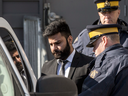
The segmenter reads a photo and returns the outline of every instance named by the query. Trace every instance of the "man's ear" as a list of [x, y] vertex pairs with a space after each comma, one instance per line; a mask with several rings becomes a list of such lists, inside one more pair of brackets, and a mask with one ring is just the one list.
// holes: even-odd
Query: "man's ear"
[[108, 40], [108, 38], [106, 36], [102, 36], [102, 41], [104, 46], [107, 46]]
[[73, 36], [72, 38], [71, 34], [68, 38], [68, 41], [71, 45], [73, 41]]
[[118, 10], [118, 15], [120, 15], [120, 10]]

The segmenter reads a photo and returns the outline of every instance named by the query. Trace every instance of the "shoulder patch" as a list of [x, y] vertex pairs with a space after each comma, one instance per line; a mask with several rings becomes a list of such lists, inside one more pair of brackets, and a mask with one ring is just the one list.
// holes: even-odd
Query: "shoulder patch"
[[94, 70], [90, 72], [90, 77], [94, 79], [96, 75], [97, 73], [98, 75], [98, 71]]

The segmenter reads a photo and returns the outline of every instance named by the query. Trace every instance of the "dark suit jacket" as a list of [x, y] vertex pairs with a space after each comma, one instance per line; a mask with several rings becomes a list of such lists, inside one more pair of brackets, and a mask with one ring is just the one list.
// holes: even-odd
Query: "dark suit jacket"
[[[76, 51], [73, 59], [73, 60], [71, 64], [71, 67], [69, 73], [68, 78], [72, 80], [76, 83], [78, 89], [78, 93], [80, 93], [82, 88], [82, 85], [84, 80], [88, 74], [87, 70], [89, 63], [93, 58], [91, 57], [89, 57], [77, 52]], [[58, 60], [54, 59], [50, 61], [45, 63], [42, 68], [41, 76], [42, 74], [42, 76], [45, 75], [53, 75], [57, 74], [57, 64], [58, 66], [57, 61]]]

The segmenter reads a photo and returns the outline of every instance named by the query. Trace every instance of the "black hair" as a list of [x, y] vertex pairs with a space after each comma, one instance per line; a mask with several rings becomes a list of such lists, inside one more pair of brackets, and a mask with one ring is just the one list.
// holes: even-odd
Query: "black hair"
[[5, 42], [5, 44], [7, 48], [9, 51], [10, 52], [16, 50], [16, 46], [15, 48], [13, 41], [9, 41]]
[[49, 37], [47, 36], [52, 36], [58, 33], [61, 33], [61, 35], [66, 37], [66, 38], [70, 37], [68, 36], [71, 35], [71, 32], [69, 27], [65, 20], [61, 19], [54, 21], [49, 24], [46, 28], [43, 34], [44, 38], [45, 36]]

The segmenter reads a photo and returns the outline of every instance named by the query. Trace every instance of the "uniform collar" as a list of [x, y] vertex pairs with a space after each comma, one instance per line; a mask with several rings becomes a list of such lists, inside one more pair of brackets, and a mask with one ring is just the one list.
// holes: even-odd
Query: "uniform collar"
[[[105, 49], [103, 52], [96, 57], [96, 61], [95, 61], [95, 67], [100, 67], [102, 63], [102, 62], [104, 59], [106, 55], [108, 56], [109, 55], [113, 56], [113, 55], [115, 56], [115, 54], [119, 53], [117, 51], [111, 51], [110, 51], [118, 48], [123, 46], [121, 44], [115, 44]], [[109, 52], [108, 52], [109, 51]], [[111, 51], [111, 52], [110, 52]]]
[[123, 47], [122, 46], [121, 44], [115, 44], [107, 48], [103, 51], [104, 54], [108, 51], [116, 49], [119, 47]]
[[[118, 18], [117, 23], [117, 24], [121, 25], [128, 26], [127, 23], [122, 20]], [[101, 21], [99, 20], [101, 19], [97, 19], [92, 25], [102, 25]]]

